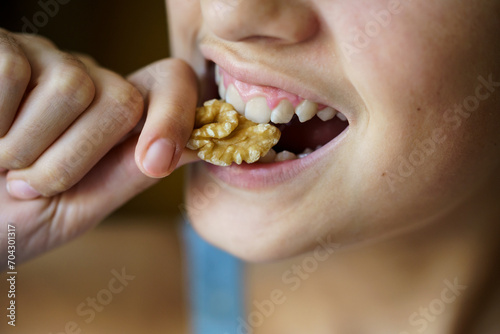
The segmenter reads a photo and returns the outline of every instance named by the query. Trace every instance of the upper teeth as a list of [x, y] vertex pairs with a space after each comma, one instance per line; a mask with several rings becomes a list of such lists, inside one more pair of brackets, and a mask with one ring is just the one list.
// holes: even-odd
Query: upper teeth
[[225, 97], [225, 98], [222, 96], [220, 97], [224, 99], [235, 108], [240, 114], [244, 115], [246, 105], [244, 101], [241, 98], [234, 85], [231, 84], [228, 88]]
[[318, 110], [318, 105], [315, 103], [311, 102], [307, 100], [304, 100], [296, 107], [295, 112], [296, 113], [301, 123], [309, 120], [315, 116], [317, 114]]
[[246, 103], [245, 110], [244, 114], [245, 118], [257, 123], [269, 123], [271, 116], [271, 109], [268, 107], [266, 97], [254, 97]]
[[245, 103], [234, 85], [230, 84], [226, 89], [224, 82], [224, 78], [220, 75], [218, 67], [216, 65], [216, 81], [219, 87], [219, 94], [222, 99], [233, 105], [236, 111], [243, 115], [248, 119], [257, 123], [268, 123], [271, 121], [276, 124], [285, 124], [291, 121], [294, 114], [296, 114], [300, 122], [305, 122], [311, 119], [316, 115], [323, 121], [329, 120], [336, 116], [343, 121], [348, 120], [343, 114], [330, 107], [318, 111], [318, 104], [304, 99], [295, 109], [291, 102], [285, 99], [281, 100], [277, 107], [272, 110], [268, 106], [266, 98], [261, 96], [254, 97]]
[[271, 121], [276, 124], [281, 123], [287, 123], [291, 121], [293, 116], [295, 112], [294, 108], [291, 102], [285, 99], [281, 101], [280, 102], [276, 108], [272, 111], [271, 116]]
[[[337, 115], [338, 115], [339, 119], [341, 114], [339, 113], [334, 109], [330, 107], [328, 107], [320, 111], [318, 111], [317, 115], [321, 120], [326, 121], [331, 119]], [[342, 116], [344, 116], [343, 114]]]

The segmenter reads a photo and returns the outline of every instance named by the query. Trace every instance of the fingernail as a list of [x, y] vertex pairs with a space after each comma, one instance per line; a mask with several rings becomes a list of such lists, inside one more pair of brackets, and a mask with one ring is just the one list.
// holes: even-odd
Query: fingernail
[[27, 200], [34, 199], [42, 195], [33, 188], [26, 182], [21, 180], [12, 180], [7, 183], [7, 190], [11, 196], [21, 199], [25, 199]]
[[170, 168], [171, 164], [175, 151], [175, 145], [169, 140], [163, 138], [157, 140], [151, 144], [147, 152], [143, 161], [143, 167], [151, 176], [156, 177], [160, 177], [164, 176], [170, 172]]

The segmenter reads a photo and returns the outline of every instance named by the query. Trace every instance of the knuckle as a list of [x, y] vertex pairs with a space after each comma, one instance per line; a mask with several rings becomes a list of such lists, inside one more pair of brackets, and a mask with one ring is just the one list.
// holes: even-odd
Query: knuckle
[[[56, 44], [51, 40], [45, 36], [37, 35], [35, 37], [38, 42], [43, 45], [52, 48], [57, 48]], [[31, 38], [32, 38], [31, 34], [30, 37]]]
[[12, 33], [0, 28], [0, 47], [3, 49], [10, 49], [19, 52], [21, 49], [18, 42]]
[[64, 52], [62, 51], [58, 51], [61, 61], [62, 64], [68, 66], [78, 68], [87, 72], [87, 69], [85, 64], [76, 56], [71, 53]]
[[134, 86], [124, 80], [121, 84], [114, 85], [107, 90], [106, 95], [109, 104], [111, 104], [111, 108], [115, 114], [113, 118], [122, 120], [124, 126], [131, 128], [136, 125], [142, 116], [144, 105], [144, 101], [141, 93]]
[[87, 66], [98, 66], [98, 62], [91, 56], [87, 54], [76, 52], [71, 53], [75, 56]]
[[47, 38], [43, 36], [39, 35], [34, 36], [30, 35], [25, 35], [28, 39], [35, 40], [40, 44], [47, 47], [52, 48], [57, 48], [57, 47], [54, 42]]
[[72, 107], [87, 107], [94, 99], [96, 89], [93, 81], [83, 65], [78, 62], [80, 61], [76, 60], [67, 60], [57, 65], [57, 67], [53, 73], [54, 79], [53, 81], [55, 86], [54, 89], [56, 94], [65, 98]]
[[35, 43], [41, 46], [53, 49], [56, 49], [57, 47], [53, 41], [52, 41], [48, 38], [41, 35], [36, 35], [24, 33], [18, 33], [16, 34], [20, 39], [20, 40], [26, 43], [31, 43], [31, 44]]
[[10, 35], [15, 37], [19, 44], [24, 45], [31, 45], [39, 47], [54, 49], [57, 49], [57, 47], [54, 42], [53, 42], [49, 39], [43, 36], [34, 34], [26, 33], [22, 33], [16, 32], [18, 33], [10, 33]]
[[[28, 61], [23, 54], [20, 53], [20, 51], [11, 49], [6, 50], [0, 46], [0, 77], [2, 80], [6, 80], [10, 81], [13, 85], [25, 85], [29, 82], [31, 75], [31, 67]], [[0, 36], [0, 44], [2, 39]]]

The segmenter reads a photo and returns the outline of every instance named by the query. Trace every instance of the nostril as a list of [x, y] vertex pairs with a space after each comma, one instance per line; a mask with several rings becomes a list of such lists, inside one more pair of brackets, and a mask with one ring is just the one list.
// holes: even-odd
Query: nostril
[[319, 23], [315, 11], [295, 1], [247, 0], [204, 0], [201, 8], [206, 24], [211, 31], [220, 38], [229, 41], [259, 41], [284, 43], [297, 43], [308, 39], [319, 31]]

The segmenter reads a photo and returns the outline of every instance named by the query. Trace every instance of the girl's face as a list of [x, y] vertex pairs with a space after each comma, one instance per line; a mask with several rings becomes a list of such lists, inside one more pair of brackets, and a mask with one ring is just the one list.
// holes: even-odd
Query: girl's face
[[346, 245], [367, 241], [444, 218], [453, 210], [470, 206], [472, 210], [479, 195], [497, 196], [500, 167], [500, 115], [498, 111], [500, 88], [500, 1], [478, 0], [464, 1], [350, 0], [167, 0], [173, 55], [189, 62], [201, 77], [203, 99], [217, 97], [214, 76], [214, 63], [218, 65], [227, 91], [232, 82], [244, 108], [264, 97], [271, 110], [283, 99], [288, 99], [294, 108], [305, 100], [318, 104], [321, 111], [328, 106], [346, 116], [346, 123], [337, 118], [324, 122], [316, 116], [309, 121], [285, 128], [279, 148], [300, 153], [306, 148], [322, 147], [303, 158], [277, 163], [222, 167], [199, 163], [191, 168], [187, 186], [186, 208], [194, 226], [207, 240], [241, 257], [251, 260], [267, 260], [288, 256], [312, 249], [321, 241]]

